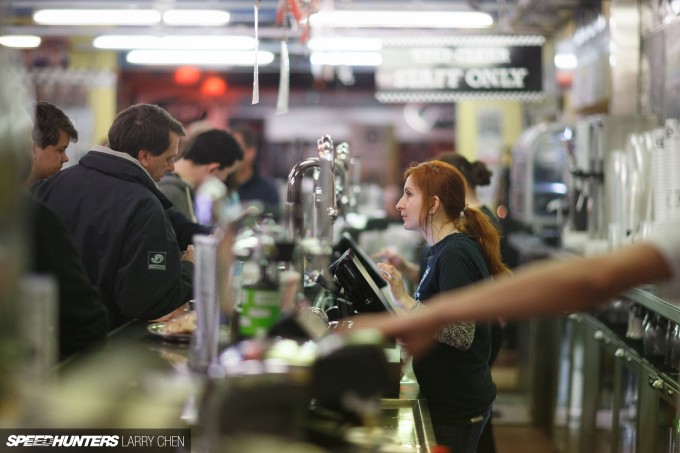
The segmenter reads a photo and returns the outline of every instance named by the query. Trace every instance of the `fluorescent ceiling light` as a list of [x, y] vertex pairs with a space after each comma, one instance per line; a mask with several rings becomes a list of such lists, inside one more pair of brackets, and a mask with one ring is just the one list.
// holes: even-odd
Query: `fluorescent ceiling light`
[[573, 54], [556, 54], [554, 58], [554, 63], [557, 68], [562, 69], [576, 69], [578, 62], [576, 56]]
[[326, 52], [316, 51], [311, 53], [310, 58], [311, 65], [351, 66], [379, 66], [382, 62], [382, 56], [377, 52]]
[[230, 19], [230, 15], [228, 12], [220, 10], [169, 10], [163, 14], [163, 22], [169, 25], [174, 25], [213, 26], [218, 26], [227, 24]]
[[36, 11], [33, 15], [33, 19], [36, 23], [46, 25], [151, 25], [159, 23], [161, 19], [160, 13], [156, 10], [142, 9], [46, 9]]
[[459, 12], [443, 11], [362, 11], [337, 10], [330, 12], [319, 12], [311, 15], [309, 19], [312, 26], [325, 26], [339, 28], [371, 27], [428, 28], [483, 28], [493, 25], [493, 18], [488, 14], [475, 11], [463, 11]]
[[102, 49], [188, 49], [219, 50], [246, 50], [256, 48], [257, 40], [253, 37], [248, 36], [204, 35], [199, 36], [191, 35], [179, 35], [165, 36], [143, 35], [103, 35], [93, 39], [93, 46]]
[[[47, 25], [136, 25], [136, 26], [157, 24], [161, 22], [161, 12], [151, 9], [46, 9], [36, 11], [33, 16], [33, 20], [37, 23]], [[186, 25], [197, 26], [219, 26], [227, 24], [230, 19], [230, 13], [220, 10], [168, 10], [163, 14], [162, 19], [167, 25], [178, 26]]]
[[[207, 50], [131, 50], [126, 57], [127, 62], [134, 64], [159, 65], [168, 65], [172, 66], [179, 65], [214, 66], [253, 66], [255, 63], [255, 54], [251, 51], [229, 51]], [[257, 56], [258, 58], [258, 65], [267, 65], [273, 62], [274, 56], [273, 52], [263, 51], [259, 51]]]
[[375, 38], [341, 37], [319, 37], [315, 38], [311, 38], [307, 43], [308, 49], [315, 51], [378, 51], [382, 49], [382, 40]]
[[0, 36], [0, 45], [13, 48], [34, 48], [39, 46], [41, 42], [41, 38], [39, 36], [29, 35], [8, 35], [4, 36]]

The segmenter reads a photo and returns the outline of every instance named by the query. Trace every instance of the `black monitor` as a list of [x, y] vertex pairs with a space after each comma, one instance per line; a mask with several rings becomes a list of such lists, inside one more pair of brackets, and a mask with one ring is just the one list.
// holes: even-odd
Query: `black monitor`
[[352, 304], [357, 313], [394, 312], [393, 308], [386, 296], [376, 284], [366, 268], [358, 258], [354, 250], [350, 247], [341, 256], [338, 260], [331, 264], [330, 270], [334, 275], [340, 285], [343, 289], [347, 298]]
[[381, 272], [371, 257], [366, 253], [364, 249], [360, 247], [351, 234], [346, 231], [341, 234], [340, 239], [335, 246], [334, 249], [338, 256], [346, 251], [346, 250], [351, 249], [364, 267], [366, 271], [371, 278], [374, 284], [380, 288], [384, 288], [388, 285], [381, 276]]

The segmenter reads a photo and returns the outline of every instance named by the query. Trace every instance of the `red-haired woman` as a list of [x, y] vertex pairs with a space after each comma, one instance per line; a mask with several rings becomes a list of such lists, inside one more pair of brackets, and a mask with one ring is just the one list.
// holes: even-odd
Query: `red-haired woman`
[[[406, 292], [401, 274], [392, 264], [378, 263], [395, 301], [407, 312], [427, 310], [427, 299], [440, 293], [462, 287], [510, 271], [501, 259], [498, 230], [484, 213], [465, 204], [466, 182], [464, 176], [452, 165], [439, 161], [430, 161], [414, 165], [406, 170], [403, 195], [396, 206], [407, 230], [419, 231], [431, 249], [426, 268], [412, 297]], [[474, 453], [482, 430], [490, 415], [492, 404], [496, 396], [496, 387], [492, 380], [488, 363], [490, 352], [490, 336], [488, 324], [471, 320], [447, 325], [437, 332], [435, 346], [413, 360], [413, 367], [422, 395], [427, 401], [437, 442], [458, 453]]]

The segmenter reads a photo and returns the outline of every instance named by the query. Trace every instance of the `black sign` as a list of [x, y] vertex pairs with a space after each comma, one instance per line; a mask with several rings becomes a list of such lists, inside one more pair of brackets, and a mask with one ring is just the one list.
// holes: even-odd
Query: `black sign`
[[404, 40], [385, 43], [381, 52], [382, 62], [376, 71], [376, 98], [382, 102], [453, 102], [465, 99], [505, 99], [538, 101], [543, 98], [542, 51], [543, 37], [511, 37], [496, 36], [492, 37], [439, 39], [412, 41]]

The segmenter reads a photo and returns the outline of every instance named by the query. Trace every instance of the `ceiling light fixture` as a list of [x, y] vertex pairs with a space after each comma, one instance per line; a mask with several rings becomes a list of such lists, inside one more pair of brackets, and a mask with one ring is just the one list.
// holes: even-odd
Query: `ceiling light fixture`
[[174, 10], [169, 10], [162, 14], [158, 11], [153, 9], [45, 9], [34, 12], [33, 19], [36, 23], [44, 25], [118, 25], [122, 26], [131, 25], [141, 26], [158, 24], [162, 21], [166, 24], [172, 26], [221, 26], [227, 24], [230, 19], [230, 14], [222, 10]]
[[168, 25], [179, 26], [219, 26], [227, 24], [230, 19], [230, 15], [228, 12], [220, 10], [169, 10], [163, 14], [163, 22]]
[[[126, 57], [126, 61], [131, 64], [176, 66], [187, 65], [219, 67], [228, 66], [253, 66], [255, 63], [255, 54], [251, 51], [229, 51], [207, 50], [131, 50]], [[257, 58], [258, 65], [262, 66], [270, 64], [274, 61], [274, 53], [266, 51], [258, 51]]]
[[39, 36], [29, 35], [6, 35], [4, 36], [0, 36], [0, 45], [7, 47], [16, 48], [35, 48], [39, 46], [41, 42], [41, 38]]
[[573, 54], [556, 54], [554, 58], [554, 63], [557, 68], [562, 69], [574, 69], [578, 66], [578, 62], [577, 57]]
[[307, 46], [310, 50], [317, 51], [380, 51], [382, 48], [382, 41], [377, 38], [343, 37], [316, 37], [308, 40]]
[[493, 25], [493, 18], [488, 14], [475, 11], [362, 11], [336, 10], [331, 12], [319, 12], [310, 16], [309, 21], [312, 26], [323, 26], [339, 28], [381, 27], [389, 28], [485, 28]]
[[349, 66], [379, 66], [382, 62], [382, 57], [380, 53], [376, 52], [331, 52], [313, 51], [310, 56], [310, 61], [312, 65]]
[[247, 50], [255, 48], [257, 41], [254, 37], [248, 36], [204, 35], [173, 35], [169, 36], [139, 35], [102, 35], [97, 37], [93, 41], [93, 47], [101, 49], [190, 49], [215, 50]]
[[37, 23], [43, 25], [134, 25], [138, 26], [158, 24], [161, 20], [161, 15], [158, 11], [150, 9], [45, 9], [43, 10], [37, 10], [33, 15], [33, 20]]

